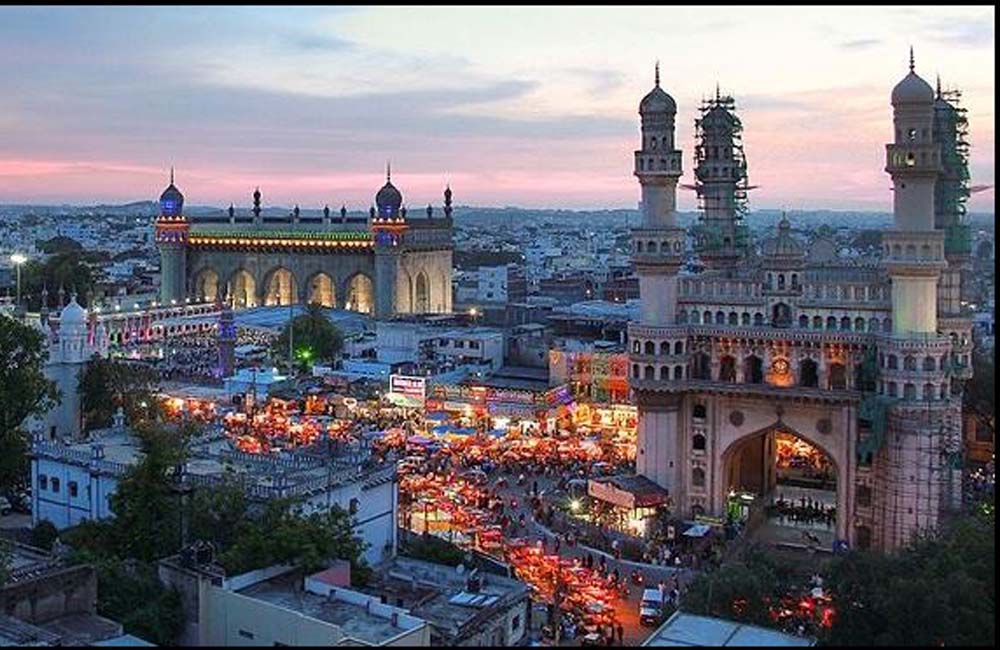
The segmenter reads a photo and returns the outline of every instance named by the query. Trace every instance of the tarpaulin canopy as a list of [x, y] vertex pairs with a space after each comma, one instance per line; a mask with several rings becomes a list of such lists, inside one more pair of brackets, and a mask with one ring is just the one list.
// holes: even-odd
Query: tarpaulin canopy
[[703, 537], [709, 533], [712, 527], [706, 524], [695, 524], [683, 533], [684, 536], [698, 538]]

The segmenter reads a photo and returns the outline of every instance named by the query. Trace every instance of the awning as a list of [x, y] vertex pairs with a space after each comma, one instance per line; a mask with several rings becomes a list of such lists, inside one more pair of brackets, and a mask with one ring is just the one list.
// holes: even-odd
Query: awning
[[712, 527], [706, 524], [695, 524], [683, 533], [683, 535], [688, 537], [699, 538], [703, 537], [709, 533]]
[[668, 503], [669, 495], [667, 491], [649, 479], [641, 476], [616, 476], [588, 480], [588, 495], [603, 501], [627, 508], [654, 507]]

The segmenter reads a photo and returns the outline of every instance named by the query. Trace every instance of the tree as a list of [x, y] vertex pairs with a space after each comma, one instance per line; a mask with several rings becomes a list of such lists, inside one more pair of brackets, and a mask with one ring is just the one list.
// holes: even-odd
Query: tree
[[159, 378], [155, 370], [145, 366], [95, 356], [87, 364], [79, 379], [78, 387], [87, 430], [111, 426], [113, 413], [121, 406], [128, 422], [133, 423], [155, 419], [159, 405], [156, 395], [159, 389]]
[[79, 242], [72, 238], [60, 235], [58, 235], [47, 240], [37, 242], [37, 248], [45, 254], [72, 253], [78, 253], [83, 250], [83, 246]]
[[853, 551], [832, 564], [826, 581], [838, 613], [825, 641], [835, 645], [886, 645], [909, 646], [950, 645], [995, 645], [995, 516], [992, 508], [978, 508], [940, 531], [925, 534], [896, 554], [882, 555], [865, 551]]
[[47, 520], [42, 520], [30, 530], [30, 544], [35, 547], [50, 551], [56, 539], [59, 535], [58, 531], [53, 523]]
[[329, 362], [336, 359], [343, 346], [343, 334], [324, 314], [321, 306], [315, 303], [307, 305], [306, 312], [295, 317], [290, 325], [286, 324], [281, 334], [273, 345], [272, 353], [276, 358], [288, 360], [289, 331], [292, 330], [293, 355], [300, 368], [307, 369], [317, 362]]
[[995, 426], [995, 362], [992, 350], [985, 350], [977, 340], [974, 346], [975, 351], [972, 356], [973, 376], [971, 380], [965, 383], [963, 397], [963, 405], [977, 416], [981, 422], [993, 430]]
[[28, 416], [44, 414], [58, 399], [58, 392], [54, 384], [43, 375], [43, 368], [47, 354], [43, 335], [34, 329], [6, 316], [0, 316], [0, 488], [7, 489], [21, 481], [25, 474], [27, 441], [21, 428]]
[[48, 307], [57, 309], [63, 307], [59, 303], [58, 288], [62, 287], [71, 292], [75, 291], [81, 305], [86, 306], [86, 295], [95, 288], [94, 274], [89, 260], [97, 258], [95, 254], [78, 251], [63, 251], [55, 254], [43, 260], [30, 260], [24, 265], [22, 279], [23, 292], [26, 297], [29, 310], [39, 310], [41, 305], [41, 294], [44, 287], [48, 290]]
[[282, 563], [298, 565], [308, 572], [323, 569], [331, 558], [350, 560], [353, 570], [363, 570], [364, 542], [354, 536], [350, 516], [341, 508], [334, 506], [330, 511], [303, 516], [293, 512], [289, 500], [270, 501], [261, 517], [244, 521], [234, 538], [236, 542], [220, 555], [220, 563], [231, 576], [259, 568]]
[[10, 572], [13, 562], [13, 554], [10, 541], [0, 536], [0, 586], [5, 585], [10, 576]]
[[221, 485], [197, 489], [192, 496], [189, 509], [190, 525], [190, 536], [192, 540], [210, 541], [220, 549], [229, 548], [236, 540], [240, 525], [248, 516], [248, 504], [243, 488], [235, 482], [228, 481]]
[[181, 543], [180, 528], [181, 503], [176, 488], [176, 470], [186, 459], [186, 436], [182, 430], [156, 425], [144, 425], [136, 428], [144, 455], [143, 459], [126, 473], [109, 501], [115, 516], [113, 540], [119, 555], [146, 561], [154, 561], [178, 551]]

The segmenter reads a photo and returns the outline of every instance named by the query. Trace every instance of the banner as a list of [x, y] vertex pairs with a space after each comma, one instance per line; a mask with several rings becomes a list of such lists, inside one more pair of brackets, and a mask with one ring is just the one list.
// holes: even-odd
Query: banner
[[407, 402], [416, 403], [420, 406], [424, 404], [426, 397], [426, 378], [421, 377], [391, 374], [389, 383], [389, 395], [398, 395], [407, 398]]

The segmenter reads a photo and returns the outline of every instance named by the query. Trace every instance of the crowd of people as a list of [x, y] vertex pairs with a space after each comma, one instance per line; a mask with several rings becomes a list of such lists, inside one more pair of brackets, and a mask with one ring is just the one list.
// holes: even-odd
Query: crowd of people
[[796, 500], [786, 500], [783, 494], [779, 494], [778, 499], [773, 501], [767, 508], [767, 517], [778, 518], [783, 524], [786, 520], [795, 523], [820, 524], [832, 529], [836, 524], [836, 508], [833, 504], [828, 506], [817, 500], [804, 496]]

